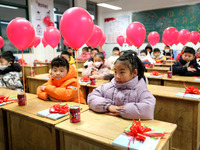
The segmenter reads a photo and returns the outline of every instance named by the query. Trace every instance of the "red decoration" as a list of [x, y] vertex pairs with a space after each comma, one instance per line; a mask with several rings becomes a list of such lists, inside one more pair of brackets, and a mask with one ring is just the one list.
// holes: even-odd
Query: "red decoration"
[[17, 99], [16, 98], [12, 98], [8, 96], [0, 95], [0, 103], [6, 102], [17, 101]]
[[53, 105], [51, 108], [50, 106], [49, 113], [53, 113], [66, 114], [69, 110], [69, 108], [67, 104], [64, 105], [57, 104]]
[[90, 82], [90, 78], [86, 77], [83, 77], [79, 80], [82, 82]]
[[185, 89], [186, 90], [184, 94], [198, 94], [199, 96], [200, 92], [198, 89], [198, 88], [193, 87], [195, 86], [188, 86], [187, 88], [185, 84], [184, 83]]
[[50, 25], [49, 24], [51, 21], [50, 17], [46, 16], [43, 20], [43, 21], [46, 25]]
[[4, 43], [4, 39], [0, 36], [0, 49], [3, 47]]
[[157, 71], [153, 71], [152, 70], [151, 75], [158, 76], [162, 74]]

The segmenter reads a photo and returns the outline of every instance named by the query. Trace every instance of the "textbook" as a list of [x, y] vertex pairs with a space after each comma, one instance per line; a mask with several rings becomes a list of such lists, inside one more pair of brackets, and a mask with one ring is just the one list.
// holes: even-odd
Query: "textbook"
[[186, 94], [179, 92], [181, 93], [177, 93], [176, 96], [188, 98], [196, 99], [200, 99], [200, 95], [194, 94]]
[[66, 116], [69, 115], [69, 112], [65, 113], [67, 114], [52, 113], [49, 113], [49, 109], [48, 109], [38, 112], [37, 113], [38, 116], [44, 117], [54, 120], [56, 120]]

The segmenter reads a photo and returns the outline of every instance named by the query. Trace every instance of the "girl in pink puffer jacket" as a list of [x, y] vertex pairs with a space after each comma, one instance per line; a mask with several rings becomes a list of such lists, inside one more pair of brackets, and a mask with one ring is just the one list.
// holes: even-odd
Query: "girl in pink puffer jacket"
[[114, 67], [115, 73], [114, 77], [111, 82], [103, 85], [93, 90], [93, 92], [88, 95], [88, 104], [91, 109], [96, 112], [103, 112], [109, 114], [107, 115], [120, 116], [126, 119], [154, 119], [154, 111], [156, 100], [147, 88], [146, 84], [144, 80], [144, 68], [139, 58], [134, 54], [125, 54], [119, 57], [116, 61]]

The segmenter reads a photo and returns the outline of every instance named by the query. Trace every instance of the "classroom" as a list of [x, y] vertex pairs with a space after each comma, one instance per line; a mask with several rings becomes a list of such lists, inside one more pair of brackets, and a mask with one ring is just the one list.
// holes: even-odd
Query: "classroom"
[[143, 0], [139, 1], [129, 0], [0, 0], [0, 150], [200, 150], [200, 20], [200, 0]]

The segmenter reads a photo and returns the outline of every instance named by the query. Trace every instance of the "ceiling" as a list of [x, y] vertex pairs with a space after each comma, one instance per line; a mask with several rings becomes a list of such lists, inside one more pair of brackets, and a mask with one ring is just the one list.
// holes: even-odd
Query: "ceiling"
[[[161, 8], [165, 8], [169, 7], [185, 5], [191, 5], [195, 4], [200, 3], [200, 0], [87, 0], [96, 3], [106, 3], [117, 6], [122, 8], [122, 10], [117, 10], [118, 11], [118, 12], [123, 11], [136, 11], [149, 10]], [[111, 10], [106, 8], [98, 7], [105, 13], [117, 12], [115, 10]]]

